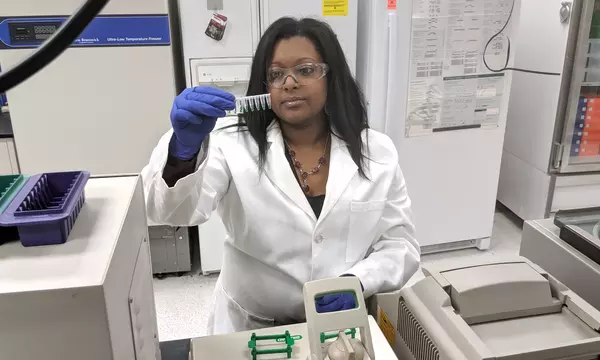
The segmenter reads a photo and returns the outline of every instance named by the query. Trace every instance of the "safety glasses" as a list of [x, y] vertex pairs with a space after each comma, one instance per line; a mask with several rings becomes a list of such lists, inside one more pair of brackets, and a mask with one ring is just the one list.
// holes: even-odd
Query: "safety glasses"
[[267, 70], [267, 76], [266, 85], [273, 88], [282, 88], [287, 80], [290, 76], [298, 85], [303, 86], [313, 83], [323, 78], [328, 73], [328, 65], [324, 63], [303, 63], [291, 68], [282, 68], [272, 67]]

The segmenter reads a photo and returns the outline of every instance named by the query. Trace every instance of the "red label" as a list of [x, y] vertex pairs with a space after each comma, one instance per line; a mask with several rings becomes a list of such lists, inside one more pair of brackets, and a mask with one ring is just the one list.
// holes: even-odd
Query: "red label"
[[387, 9], [390, 10], [396, 10], [397, 6], [397, 0], [388, 0], [387, 3]]

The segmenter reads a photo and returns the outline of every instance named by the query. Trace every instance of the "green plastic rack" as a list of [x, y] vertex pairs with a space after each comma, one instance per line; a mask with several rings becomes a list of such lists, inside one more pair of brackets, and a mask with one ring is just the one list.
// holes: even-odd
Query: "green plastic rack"
[[0, 176], [0, 215], [6, 209], [14, 197], [19, 191], [27, 181], [28, 176], [22, 175], [7, 175], [5, 176]]

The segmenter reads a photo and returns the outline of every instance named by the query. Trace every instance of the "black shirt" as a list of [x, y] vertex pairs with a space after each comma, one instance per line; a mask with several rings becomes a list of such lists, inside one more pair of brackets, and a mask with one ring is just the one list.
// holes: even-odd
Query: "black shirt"
[[[305, 194], [307, 199], [317, 218], [319, 218], [321, 212], [323, 207], [325, 198], [325, 194], [322, 195], [312, 196]], [[294, 166], [293, 160], [288, 150], [284, 148], [286, 158], [297, 181], [299, 185], [301, 184], [300, 180]]]

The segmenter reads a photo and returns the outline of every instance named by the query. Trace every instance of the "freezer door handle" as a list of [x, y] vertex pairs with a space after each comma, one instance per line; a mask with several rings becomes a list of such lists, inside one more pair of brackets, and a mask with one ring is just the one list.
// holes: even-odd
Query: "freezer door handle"
[[394, 92], [395, 81], [390, 79], [395, 79], [394, 72], [397, 67], [397, 18], [395, 12], [388, 12], [388, 60], [386, 66], [386, 74], [385, 78], [387, 82], [386, 86], [387, 88], [386, 101], [385, 108], [386, 106], [384, 129], [386, 133], [388, 132], [387, 125], [388, 127], [388, 122], [391, 117], [393, 110], [394, 99], [392, 99]]
[[552, 165], [554, 170], [559, 170], [561, 166], [561, 160], [563, 152], [564, 147], [563, 144], [559, 143], [560, 142], [555, 142], [554, 144], [553, 161]]

